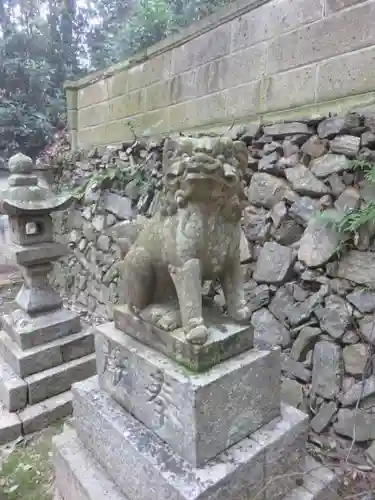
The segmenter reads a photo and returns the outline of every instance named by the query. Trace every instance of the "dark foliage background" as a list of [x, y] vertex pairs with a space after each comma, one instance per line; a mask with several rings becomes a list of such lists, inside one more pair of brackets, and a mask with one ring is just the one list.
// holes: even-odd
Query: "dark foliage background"
[[164, 38], [184, 26], [209, 14], [229, 0], [58, 0], [0, 0], [0, 162], [18, 150], [34, 157], [49, 143], [58, 129], [65, 127], [65, 99], [62, 84], [68, 79], [77, 78], [92, 70], [103, 68], [120, 61]]

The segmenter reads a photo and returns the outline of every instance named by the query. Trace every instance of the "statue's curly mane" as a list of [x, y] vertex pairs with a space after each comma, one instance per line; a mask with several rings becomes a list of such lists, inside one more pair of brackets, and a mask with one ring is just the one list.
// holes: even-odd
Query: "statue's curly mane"
[[166, 217], [174, 215], [180, 207], [188, 204], [193, 187], [182, 180], [188, 169], [192, 164], [195, 158], [199, 155], [199, 163], [204, 165], [205, 173], [218, 171], [225, 164], [230, 165], [233, 169], [238, 180], [233, 187], [233, 196], [226, 198], [222, 211], [224, 216], [229, 219], [239, 220], [244, 204], [247, 200], [244, 192], [243, 178], [247, 165], [248, 152], [245, 144], [240, 141], [234, 141], [226, 137], [214, 137], [194, 138], [181, 136], [175, 139], [166, 139], [163, 151], [163, 161], [164, 185], [161, 206], [161, 216]]

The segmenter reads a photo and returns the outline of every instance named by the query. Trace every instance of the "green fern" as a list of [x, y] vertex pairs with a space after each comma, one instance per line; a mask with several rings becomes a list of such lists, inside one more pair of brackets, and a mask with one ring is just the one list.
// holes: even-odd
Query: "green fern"
[[[357, 209], [349, 209], [339, 218], [330, 211], [324, 212], [320, 215], [320, 219], [332, 227], [340, 233], [347, 236], [349, 235], [353, 236], [357, 235], [359, 230], [364, 226], [375, 221], [375, 201], [372, 201]], [[364, 159], [352, 160], [351, 167], [352, 170], [359, 170], [365, 173], [365, 179], [370, 183], [375, 185], [375, 165], [367, 160]]]

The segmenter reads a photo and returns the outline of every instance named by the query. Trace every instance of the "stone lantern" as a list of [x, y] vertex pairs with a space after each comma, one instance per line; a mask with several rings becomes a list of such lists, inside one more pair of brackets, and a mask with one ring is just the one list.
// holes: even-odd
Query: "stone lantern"
[[92, 330], [82, 331], [79, 313], [63, 307], [61, 296], [49, 285], [48, 274], [53, 270], [53, 263], [68, 252], [68, 247], [53, 240], [52, 212], [68, 208], [72, 200], [70, 196], [56, 196], [47, 185], [38, 181], [32, 160], [22, 154], [17, 154], [9, 160], [10, 175], [7, 189], [0, 192], [0, 210], [9, 217], [10, 242], [5, 248], [8, 257], [17, 263], [23, 274], [23, 284], [15, 300], [17, 307], [4, 312], [1, 318], [0, 343], [0, 444], [16, 439], [20, 434], [26, 434], [40, 430], [56, 420], [71, 414], [72, 408], [71, 384], [94, 375], [96, 369], [94, 350], [94, 338]]
[[1, 200], [2, 212], [8, 215], [11, 243], [6, 250], [19, 266], [23, 275], [24, 283], [16, 298], [17, 305], [28, 314], [35, 314], [50, 311], [61, 308], [62, 302], [59, 294], [53, 290], [48, 281], [48, 274], [53, 270], [53, 262], [65, 255], [67, 250], [65, 246], [53, 240], [53, 227], [51, 214], [55, 211], [66, 209], [71, 203], [73, 199], [69, 196], [58, 196], [54, 194], [46, 187], [40, 185], [35, 174], [32, 160], [23, 154], [18, 154], [9, 159], [9, 166], [10, 176], [8, 182], [8, 188], [1, 193]]

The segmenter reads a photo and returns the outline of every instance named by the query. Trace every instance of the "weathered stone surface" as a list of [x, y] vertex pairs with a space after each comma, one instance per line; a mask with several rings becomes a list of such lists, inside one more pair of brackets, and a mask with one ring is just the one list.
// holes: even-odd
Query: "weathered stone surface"
[[322, 157], [312, 160], [310, 164], [310, 170], [316, 177], [320, 178], [324, 178], [329, 176], [335, 173], [343, 172], [350, 169], [351, 165], [350, 160], [345, 156], [336, 154], [328, 153]]
[[292, 249], [278, 244], [274, 242], [266, 242], [260, 253], [253, 276], [253, 279], [260, 283], [277, 284], [281, 284], [288, 280], [291, 274], [295, 257]]
[[72, 395], [70, 391], [66, 392], [50, 398], [34, 405], [28, 406], [18, 414], [22, 427], [23, 434], [30, 434], [39, 431], [68, 416], [72, 413]]
[[348, 124], [344, 117], [333, 116], [322, 121], [318, 126], [318, 134], [320, 138], [331, 138], [338, 134], [346, 132], [348, 128]]
[[374, 312], [375, 308], [375, 293], [369, 290], [363, 289], [356, 289], [355, 291], [347, 295], [347, 300], [356, 308], [362, 313], [367, 314], [365, 313], [370, 313]]
[[285, 287], [280, 287], [276, 292], [270, 303], [269, 310], [277, 319], [283, 323], [288, 320], [288, 314], [290, 310], [294, 307], [294, 299]]
[[[155, 349], [185, 366], [192, 371], [204, 371], [217, 364], [252, 348], [254, 335], [253, 328], [249, 325], [238, 325], [226, 316], [220, 314], [212, 308], [204, 308], [203, 312], [208, 330], [208, 341], [202, 346], [194, 345], [187, 341], [183, 331], [179, 329], [169, 332], [148, 324], [134, 320], [134, 316], [128, 313], [127, 307], [118, 306], [113, 309], [115, 327], [148, 346]], [[153, 331], [150, 336], [150, 327]]]
[[55, 485], [58, 491], [62, 493], [65, 498], [72, 500], [97, 500], [101, 499], [112, 500], [126, 500], [125, 496], [121, 493], [84, 447], [77, 436], [74, 430], [65, 430], [63, 434], [59, 435], [54, 438], [54, 448], [53, 459], [55, 474]]
[[372, 345], [375, 345], [375, 323], [373, 315], [369, 316], [366, 316], [362, 319], [359, 322], [359, 326], [361, 334], [365, 341]]
[[352, 406], [356, 405], [358, 400], [363, 401], [368, 398], [375, 394], [375, 376], [371, 376], [363, 381], [353, 384], [347, 391], [339, 395], [339, 400], [342, 406]]
[[340, 259], [337, 271], [337, 276], [359, 284], [371, 287], [375, 282], [375, 253], [369, 252], [363, 252], [352, 250], [346, 254]]
[[349, 345], [343, 349], [343, 356], [345, 371], [350, 374], [356, 376], [364, 374], [371, 369], [369, 361], [371, 354], [371, 348], [369, 345], [362, 343], [357, 343], [359, 344]]
[[287, 180], [291, 183], [294, 190], [299, 194], [305, 196], [320, 197], [326, 194], [330, 193], [329, 188], [321, 181], [314, 176], [308, 168], [303, 165], [299, 165], [292, 168], [286, 169], [285, 173]]
[[290, 187], [288, 183], [284, 180], [265, 173], [260, 172], [253, 175], [248, 191], [248, 199], [253, 205], [263, 207], [270, 209], [277, 203], [284, 200], [296, 201], [298, 197]]
[[375, 441], [367, 448], [366, 452], [366, 456], [369, 461], [372, 465], [375, 465]]
[[323, 403], [320, 408], [318, 412], [311, 421], [310, 424], [314, 432], [319, 433], [325, 431], [331, 422], [338, 409], [337, 404], [333, 401], [329, 401], [331, 402]]
[[132, 200], [129, 198], [120, 196], [114, 193], [109, 193], [109, 192], [105, 194], [103, 201], [104, 208], [109, 212], [116, 216], [118, 218], [123, 220], [133, 218], [134, 214], [132, 207]]
[[19, 417], [16, 413], [11, 413], [6, 409], [0, 405], [0, 444], [2, 445], [8, 443], [17, 439], [21, 436], [22, 432], [22, 426]]
[[334, 205], [337, 210], [343, 213], [347, 211], [359, 208], [360, 204], [360, 194], [359, 190], [353, 187], [348, 187], [341, 193], [339, 197], [336, 201]]
[[312, 349], [322, 332], [319, 328], [317, 328], [306, 326], [299, 333], [296, 339], [293, 344], [290, 355], [294, 359], [298, 361], [304, 361], [308, 352]]
[[317, 217], [310, 221], [300, 241], [300, 246], [298, 252], [298, 259], [308, 266], [313, 268], [321, 266], [329, 261], [334, 256], [337, 251], [340, 240], [340, 234], [333, 228], [328, 226], [326, 222]]
[[[184, 368], [153, 350], [141, 344], [114, 327], [112, 323], [97, 328], [96, 340], [97, 363], [100, 386], [108, 392], [126, 409], [169, 444], [181, 456], [195, 466], [199, 467], [229, 446], [235, 443], [279, 415], [280, 407], [279, 380], [280, 375], [279, 350], [265, 351], [251, 350], [222, 363], [201, 374], [188, 374]], [[216, 411], [217, 403], [222, 408], [219, 416]]]
[[292, 406], [296, 408], [300, 408], [304, 401], [304, 396], [303, 385], [296, 380], [285, 377], [282, 381], [281, 386], [281, 398], [283, 402]]
[[4, 331], [0, 333], [0, 355], [4, 360], [14, 371], [19, 377], [25, 377], [61, 364], [64, 362], [81, 357], [94, 352], [94, 340], [92, 332], [79, 333], [70, 335], [49, 343], [29, 349], [25, 350], [20, 349], [16, 343], [12, 341]]
[[349, 135], [341, 135], [334, 138], [330, 143], [330, 148], [333, 153], [342, 154], [350, 158], [354, 157], [358, 154], [361, 140], [360, 137]]
[[333, 343], [325, 341], [320, 341], [314, 346], [313, 360], [312, 383], [312, 393], [330, 400], [334, 399], [340, 391], [343, 374], [342, 365], [342, 353], [340, 347]]
[[0, 358], [0, 395], [1, 405], [8, 411], [15, 412], [25, 407], [27, 403], [27, 384]]
[[301, 147], [301, 151], [312, 158], [317, 158], [322, 156], [326, 153], [327, 149], [327, 141], [325, 141], [321, 139], [317, 136], [313, 136], [308, 139]]
[[283, 373], [290, 378], [295, 378], [302, 381], [306, 383], [311, 381], [311, 371], [305, 368], [303, 364], [289, 357], [287, 354], [283, 353], [281, 358], [282, 362], [281, 368]]
[[[284, 419], [272, 422], [258, 431], [254, 435], [254, 439], [265, 447], [265, 491], [265, 500], [278, 500], [283, 498], [296, 484], [295, 477], [290, 477], [291, 472], [298, 473], [301, 469], [304, 463], [306, 455], [306, 446], [307, 432], [308, 428], [306, 416], [299, 412], [300, 416], [299, 424], [291, 428], [290, 423], [286, 423]], [[295, 420], [298, 411], [289, 407], [285, 407], [285, 417], [287, 413], [291, 421]]]
[[375, 414], [366, 412], [365, 410], [358, 409], [358, 411], [344, 408], [339, 410], [338, 415], [338, 420], [334, 425], [334, 430], [339, 434], [353, 439], [357, 442], [366, 442], [375, 439]]
[[274, 137], [276, 139], [283, 139], [291, 135], [304, 134], [302, 135], [310, 136], [311, 132], [306, 124], [299, 122], [292, 122], [288, 123], [280, 123], [272, 125], [266, 126], [264, 128], [264, 134]]
[[270, 300], [270, 291], [268, 285], [260, 285], [247, 292], [245, 288], [247, 302], [252, 311], [255, 311], [259, 309], [268, 305]]
[[25, 378], [28, 388], [28, 403], [33, 405], [46, 399], [67, 391], [70, 389], [72, 384], [91, 376], [95, 373], [96, 365], [96, 361], [95, 354], [91, 354], [86, 356], [32, 375]]
[[336, 493], [339, 486], [339, 481], [337, 476], [329, 469], [320, 465], [320, 462], [316, 461], [309, 456], [307, 456], [303, 468], [303, 487], [298, 486], [282, 500], [341, 500], [339, 495]]
[[255, 342], [260, 344], [265, 343], [272, 346], [279, 345], [285, 347], [290, 345], [291, 339], [290, 331], [279, 321], [265, 307], [253, 313], [251, 323], [254, 328], [254, 334]]
[[66, 309], [62, 309], [34, 317], [31, 317], [21, 310], [17, 310], [8, 315], [2, 316], [2, 324], [3, 328], [8, 334], [23, 350], [28, 349], [53, 341], [71, 334], [80, 332], [80, 317], [75, 313]]
[[[250, 438], [246, 438], [200, 468], [193, 468], [177, 455], [151, 431], [146, 428], [138, 421], [125, 412], [104, 392], [99, 389], [94, 378], [74, 386], [74, 405], [75, 427], [80, 438], [85, 447], [100, 464], [126, 497], [148, 498], [151, 491], [158, 491], [158, 497], [178, 496], [182, 500], [207, 500], [212, 497], [218, 500], [226, 500], [232, 496], [242, 500], [248, 500], [249, 490], [254, 494], [265, 486], [265, 472], [272, 471], [272, 467], [273, 459], [283, 453], [283, 442], [290, 444], [284, 464], [293, 463], [292, 458], [298, 456], [298, 452], [292, 443], [302, 443], [306, 430], [306, 417], [297, 410], [282, 405], [282, 418], [275, 422], [274, 427], [263, 429]], [[129, 481], [125, 470], [132, 470], [135, 481]], [[269, 449], [269, 455], [264, 451]]]
[[322, 331], [328, 333], [333, 339], [340, 339], [344, 334], [351, 321], [351, 309], [344, 299], [336, 295], [330, 295], [325, 300], [325, 306], [315, 309], [315, 314], [319, 320]]
[[306, 226], [309, 222], [316, 214], [319, 208], [319, 203], [315, 200], [308, 197], [302, 197], [291, 205], [289, 212], [289, 215], [298, 223], [304, 226]]
[[269, 220], [269, 216], [266, 211], [255, 213], [249, 210], [245, 210], [244, 214], [244, 218], [242, 226], [247, 239], [258, 243], [263, 243], [267, 240], [271, 227], [271, 221]]

